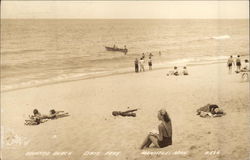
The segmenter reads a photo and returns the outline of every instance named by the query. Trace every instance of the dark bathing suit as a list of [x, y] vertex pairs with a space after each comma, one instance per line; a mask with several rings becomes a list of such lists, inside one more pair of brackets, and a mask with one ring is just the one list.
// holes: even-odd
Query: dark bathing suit
[[237, 59], [236, 61], [236, 65], [239, 66], [241, 66], [241, 62], [240, 59]]
[[163, 135], [163, 139], [162, 141], [158, 140], [158, 143], [161, 149], [162, 148], [172, 144], [172, 133], [171, 122], [168, 122], [169, 128], [168, 127], [168, 131], [162, 123], [158, 126], [159, 130], [159, 134]]
[[214, 110], [217, 108], [220, 108], [216, 105], [211, 105], [209, 106], [209, 110], [212, 114], [216, 114]]

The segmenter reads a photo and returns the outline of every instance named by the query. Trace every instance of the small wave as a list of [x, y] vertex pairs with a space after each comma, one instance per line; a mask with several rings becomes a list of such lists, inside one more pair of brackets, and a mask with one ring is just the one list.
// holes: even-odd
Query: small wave
[[179, 59], [167, 62], [168, 66], [170, 65], [174, 66], [173, 65], [185, 66], [188, 65], [197, 64], [197, 63], [201, 64], [205, 63], [204, 64], [208, 63], [219, 62], [227, 60], [228, 56], [209, 56], [205, 57], [197, 57], [191, 58]]
[[216, 36], [212, 37], [212, 39], [221, 40], [232, 38], [228, 35], [223, 35], [221, 36]]
[[49, 84], [64, 82], [76, 80], [84, 79], [101, 75], [112, 74], [106, 71], [96, 71], [94, 72], [87, 73], [69, 74], [64, 74], [54, 77], [52, 77], [48, 79], [36, 79], [25, 82], [22, 82], [17, 84], [1, 85], [1, 91], [9, 91], [18, 89], [27, 88], [31, 87], [44, 85]]
[[17, 54], [28, 53], [32, 52], [30, 53], [37, 52], [41, 52], [45, 50], [42, 49], [26, 49], [22, 50], [15, 50], [3, 51], [0, 53], [4, 55], [5, 54]]

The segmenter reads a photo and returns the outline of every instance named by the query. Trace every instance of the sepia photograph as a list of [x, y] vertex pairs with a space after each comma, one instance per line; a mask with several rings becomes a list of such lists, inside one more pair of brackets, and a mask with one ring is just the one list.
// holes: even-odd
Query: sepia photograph
[[250, 160], [250, 143], [249, 40], [249, 0], [180, 1], [164, 0], [155, 1], [147, 0], [108, 1], [62, 0], [51, 1], [47, 0], [2, 0], [1, 5], [1, 75], [1, 155], [0, 160]]

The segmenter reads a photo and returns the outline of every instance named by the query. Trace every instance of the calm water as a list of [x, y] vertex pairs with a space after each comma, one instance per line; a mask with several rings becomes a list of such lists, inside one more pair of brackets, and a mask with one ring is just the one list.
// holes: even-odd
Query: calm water
[[[124, 72], [133, 72], [133, 62], [135, 58], [139, 58], [143, 52], [148, 54], [153, 52], [153, 67], [164, 67], [176, 65], [184, 65], [194, 63], [212, 62], [219, 60], [225, 60], [229, 55], [234, 54], [248, 55], [249, 47], [249, 29], [248, 20], [1, 20], [1, 89], [2, 91], [31, 86], [85, 78], [98, 75], [109, 74], [114, 74]], [[105, 50], [104, 45], [111, 46], [115, 44], [120, 47], [126, 45], [129, 51], [126, 56], [119, 52], [110, 52]], [[160, 50], [162, 55], [157, 55]]]

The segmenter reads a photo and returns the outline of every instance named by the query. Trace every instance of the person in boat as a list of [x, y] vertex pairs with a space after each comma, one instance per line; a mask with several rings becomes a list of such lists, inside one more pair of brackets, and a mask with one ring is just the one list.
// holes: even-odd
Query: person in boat
[[114, 43], [113, 48], [116, 49], [116, 45]]
[[219, 117], [223, 115], [224, 113], [224, 112], [221, 108], [220, 109], [218, 105], [212, 104], [209, 104], [205, 105], [206, 106], [200, 108], [195, 112], [197, 112], [197, 116], [198, 115], [201, 117]]
[[158, 116], [157, 114], [158, 119], [162, 122], [158, 125], [158, 131], [153, 131], [149, 132], [149, 133], [145, 139], [140, 147], [140, 149], [148, 148], [151, 144], [154, 144], [156, 147], [161, 148], [171, 145], [172, 145], [172, 125], [171, 120], [168, 114], [165, 109], [160, 109], [162, 110], [158, 111]]
[[132, 117], [136, 117], [136, 113], [132, 113], [134, 112], [138, 110], [139, 109], [131, 109], [133, 110], [128, 110], [123, 112], [121, 111], [113, 111], [112, 114], [114, 116], [120, 116], [118, 115], [125, 117], [125, 116]]
[[134, 62], [135, 66], [135, 72], [138, 73], [139, 71], [139, 62], [137, 58], [136, 58]]

